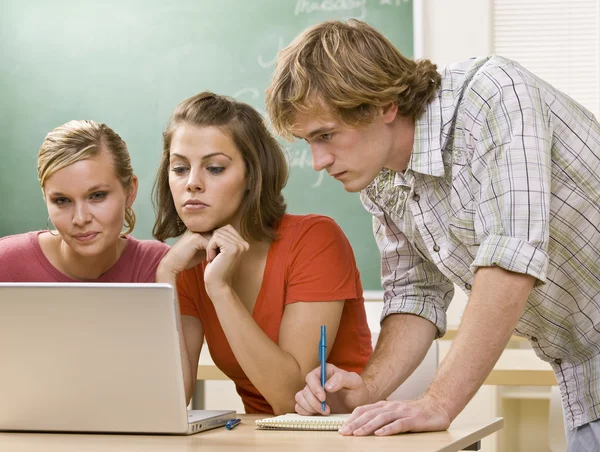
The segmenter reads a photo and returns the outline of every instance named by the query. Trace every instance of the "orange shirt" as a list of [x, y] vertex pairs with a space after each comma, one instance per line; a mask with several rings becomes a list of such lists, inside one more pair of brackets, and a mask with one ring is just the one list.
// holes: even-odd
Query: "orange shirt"
[[[270, 245], [262, 283], [252, 315], [256, 323], [274, 342], [278, 343], [280, 324], [286, 305], [295, 302], [328, 301], [345, 300], [344, 306], [336, 338], [328, 338], [328, 344], [332, 344], [328, 362], [348, 371], [361, 373], [372, 352], [371, 335], [367, 323], [361, 282], [352, 249], [344, 233], [332, 219], [317, 215], [284, 215], [278, 227], [279, 238]], [[206, 261], [199, 265], [180, 274], [177, 285], [182, 315], [189, 315], [200, 319], [211, 356], [218, 367], [235, 382], [237, 391], [241, 397], [247, 413], [273, 413], [272, 408], [247, 377], [237, 361], [229, 345], [214, 308], [204, 288], [203, 277]]]

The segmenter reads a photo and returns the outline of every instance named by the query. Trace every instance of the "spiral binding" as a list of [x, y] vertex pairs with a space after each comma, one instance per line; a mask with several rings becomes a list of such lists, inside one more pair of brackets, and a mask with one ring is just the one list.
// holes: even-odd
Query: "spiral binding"
[[294, 430], [307, 430], [330, 431], [337, 431], [342, 425], [344, 421], [336, 420], [331, 420], [315, 418], [310, 420], [300, 421], [284, 420], [272, 418], [273, 419], [264, 419], [256, 421], [256, 425], [261, 429]]

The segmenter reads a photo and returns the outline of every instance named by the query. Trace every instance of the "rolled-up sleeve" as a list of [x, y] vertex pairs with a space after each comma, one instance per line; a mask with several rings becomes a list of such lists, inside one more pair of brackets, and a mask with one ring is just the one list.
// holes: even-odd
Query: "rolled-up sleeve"
[[425, 259], [398, 228], [387, 214], [364, 193], [361, 193], [361, 200], [365, 208], [373, 217], [373, 229], [375, 237], [381, 256], [381, 281], [384, 292], [384, 307], [382, 312], [381, 321], [389, 315], [401, 313], [418, 315], [434, 323], [438, 330], [438, 337], [444, 336], [446, 329], [446, 310], [454, 294], [454, 286], [437, 268], [434, 264]]
[[[550, 228], [551, 178], [551, 122], [545, 100], [540, 98], [539, 90], [529, 85], [518, 69], [508, 65], [497, 69], [486, 78], [474, 82], [470, 90], [484, 101], [475, 122], [481, 124], [481, 128], [471, 136], [475, 151], [472, 161], [473, 189], [476, 210], [475, 231], [480, 240], [480, 246], [471, 267], [472, 272], [483, 266], [499, 266], [507, 270], [530, 275], [537, 278], [539, 284], [545, 281], [549, 261], [547, 252]], [[492, 78], [496, 83], [489, 83]]]

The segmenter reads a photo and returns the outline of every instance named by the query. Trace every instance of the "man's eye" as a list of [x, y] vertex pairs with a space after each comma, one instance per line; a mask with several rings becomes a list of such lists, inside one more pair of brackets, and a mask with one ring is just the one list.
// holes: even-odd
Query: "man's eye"
[[334, 133], [324, 133], [326, 134], [321, 134], [321, 139], [328, 141], [332, 138], [333, 134]]

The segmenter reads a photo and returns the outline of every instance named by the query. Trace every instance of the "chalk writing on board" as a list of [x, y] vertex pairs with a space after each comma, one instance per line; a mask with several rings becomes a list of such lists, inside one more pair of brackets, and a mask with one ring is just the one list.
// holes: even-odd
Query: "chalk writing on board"
[[303, 14], [309, 14], [319, 12], [346, 11], [352, 13], [352, 16], [358, 18], [364, 18], [366, 13], [366, 0], [297, 0], [294, 14], [297, 16]]
[[266, 110], [258, 105], [262, 105], [259, 89], [249, 87], [240, 89], [234, 93], [232, 97], [240, 101], [245, 102], [252, 105], [261, 115], [268, 123], [268, 116]]
[[[312, 170], [312, 158], [309, 149], [305, 146], [298, 143], [284, 143], [282, 146], [289, 168], [309, 169], [312, 174], [314, 174], [315, 181], [311, 184], [311, 188], [317, 188], [321, 186], [324, 178], [324, 171], [317, 173]], [[253, 105], [256, 110], [260, 113], [267, 123], [267, 126], [270, 128], [269, 118], [265, 110], [256, 106], [260, 99], [260, 93], [258, 89], [250, 87], [246, 87], [234, 92], [233, 97], [236, 99]]]
[[262, 68], [269, 68], [274, 66], [276, 61], [277, 53], [285, 47], [283, 37], [279, 35], [278, 42], [278, 46], [277, 50], [273, 56], [268, 60], [267, 60], [261, 55], [257, 56], [257, 61], [258, 65]]
[[311, 185], [311, 188], [317, 188], [321, 186], [325, 175], [325, 171], [315, 172], [312, 168], [312, 160], [310, 150], [305, 146], [298, 147], [298, 145], [294, 146], [293, 143], [285, 143], [282, 147], [290, 168], [291, 169], [297, 168], [302, 169], [308, 168], [314, 176], [315, 180]]

